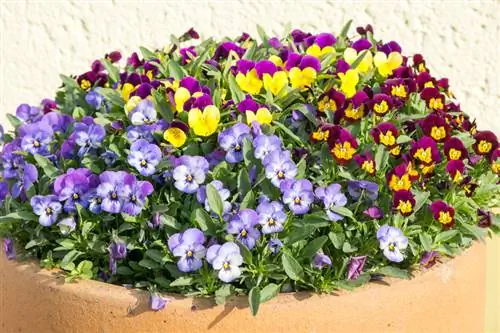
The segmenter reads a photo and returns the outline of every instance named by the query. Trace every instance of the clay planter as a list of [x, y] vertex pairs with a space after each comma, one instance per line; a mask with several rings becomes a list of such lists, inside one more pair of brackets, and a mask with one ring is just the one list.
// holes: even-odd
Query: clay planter
[[35, 263], [25, 264], [7, 260], [4, 254], [0, 253], [0, 332], [14, 332], [63, 333], [80, 332], [132, 332], [136, 333], [165, 332], [288, 332], [483, 332], [484, 319], [486, 248], [483, 243], [476, 242], [473, 246], [458, 257], [437, 266], [423, 273], [418, 273], [411, 281], [387, 279], [383, 282], [372, 283], [353, 292], [321, 296], [305, 293], [283, 294], [261, 306], [257, 317], [251, 317], [245, 297], [234, 297], [223, 306], [213, 306], [212, 300], [177, 297], [161, 312], [149, 311], [148, 293], [94, 281], [80, 281], [76, 283], [64, 283], [64, 278], [56, 271], [40, 270]]

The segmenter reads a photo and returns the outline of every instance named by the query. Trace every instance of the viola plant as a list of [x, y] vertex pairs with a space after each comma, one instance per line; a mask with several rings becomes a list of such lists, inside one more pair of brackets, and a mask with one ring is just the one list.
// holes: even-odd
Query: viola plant
[[430, 267], [447, 256], [454, 256], [477, 240], [500, 230], [500, 223], [490, 209], [499, 205], [500, 148], [494, 132], [478, 130], [451, 93], [447, 78], [435, 78], [421, 55], [405, 55], [399, 43], [377, 41], [370, 26], [348, 35], [349, 23], [340, 34], [322, 33], [315, 35], [297, 29], [286, 35], [270, 37], [259, 28], [260, 42], [246, 34], [236, 39], [196, 41], [198, 34], [192, 29], [163, 49], [141, 49], [124, 60], [118, 51], [94, 61], [89, 71], [77, 76], [61, 76], [63, 83], [53, 100], [44, 99], [39, 106], [19, 105], [14, 116], [8, 115], [11, 127], [1, 130], [0, 229], [7, 258], [31, 256], [40, 259], [42, 267], [63, 269], [70, 280], [86, 278], [151, 290], [151, 309], [160, 310], [173, 300], [161, 297], [161, 291], [201, 297], [214, 296], [219, 305], [230, 295], [248, 294], [251, 312], [256, 313], [260, 304], [283, 292], [306, 290], [325, 293], [357, 287], [386, 275], [409, 279], [413, 270]]

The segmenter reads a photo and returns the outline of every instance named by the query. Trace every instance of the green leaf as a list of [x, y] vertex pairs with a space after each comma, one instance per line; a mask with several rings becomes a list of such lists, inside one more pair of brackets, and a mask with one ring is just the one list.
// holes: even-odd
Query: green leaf
[[455, 229], [451, 230], [444, 231], [438, 234], [435, 238], [434, 243], [437, 244], [435, 243], [445, 242], [451, 239], [460, 233], [459, 232], [459, 231]]
[[403, 144], [409, 142], [413, 141], [412, 140], [412, 138], [406, 135], [399, 135], [396, 141], [397, 144]]
[[242, 144], [242, 152], [245, 164], [247, 166], [251, 164], [253, 160], [254, 155], [253, 152], [253, 148], [252, 143], [248, 138], [244, 138]]
[[248, 248], [242, 243], [240, 241], [236, 241], [236, 244], [239, 246], [241, 254], [243, 258], [245, 263], [248, 265], [252, 264], [253, 258], [252, 254]]
[[101, 88], [98, 93], [102, 95], [113, 104], [121, 108], [125, 105], [125, 101], [123, 99], [121, 94], [117, 90], [110, 88]]
[[170, 287], [170, 281], [166, 278], [162, 276], [159, 276], [154, 279], [154, 282], [161, 286], [162, 288], [166, 288], [165, 289]]
[[62, 74], [59, 75], [59, 76], [65, 86], [69, 88], [76, 89], [80, 89], [77, 82], [74, 78], [69, 77]]
[[295, 243], [300, 240], [304, 239], [311, 235], [316, 229], [316, 227], [314, 226], [309, 225], [305, 224], [305, 225], [293, 229], [291, 233], [286, 237], [285, 242], [286, 244], [291, 245]]
[[421, 232], [420, 234], [419, 232], [419, 237], [421, 244], [425, 251], [431, 251], [432, 249], [432, 240], [430, 236], [426, 233], [425, 232]]
[[242, 201], [240, 205], [240, 209], [251, 208], [253, 208], [255, 205], [255, 196], [253, 192], [254, 191], [249, 191], [245, 196]]
[[90, 279], [92, 278], [93, 274], [92, 267], [93, 269], [93, 264], [92, 262], [88, 260], [83, 260], [85, 261], [82, 261], [78, 264], [77, 269], [79, 273], [80, 277]]
[[139, 266], [150, 269], [158, 269], [162, 266], [161, 265], [157, 263], [157, 262], [147, 258], [145, 258], [138, 262]]
[[177, 219], [171, 216], [167, 215], [161, 215], [160, 217], [160, 221], [162, 225], [169, 227], [175, 230], [179, 230], [183, 227], [182, 226], [177, 220]]
[[345, 253], [351, 253], [357, 251], [357, 247], [354, 246], [349, 243], [349, 242], [346, 241], [343, 243], [342, 250]]
[[216, 290], [215, 295], [215, 301], [217, 305], [222, 305], [226, 302], [227, 298], [231, 296], [232, 294], [232, 289], [230, 284], [223, 284], [220, 288]]
[[257, 32], [264, 45], [267, 45], [268, 43], [269, 38], [266, 33], [264, 29], [259, 25], [257, 25], [256, 30], [257, 28]]
[[245, 95], [241, 90], [238, 85], [234, 76], [235, 75], [230, 74], [228, 77], [228, 83], [232, 98], [236, 102], [234, 103], [238, 103], [245, 99]]
[[255, 316], [257, 315], [260, 304], [260, 291], [259, 287], [255, 286], [250, 291], [248, 297], [249, 305], [252, 315]]
[[328, 239], [327, 235], [323, 235], [309, 242], [307, 246], [302, 250], [302, 257], [306, 259], [307, 260], [309, 260], [321, 249]]
[[167, 101], [165, 97], [160, 90], [152, 90], [153, 104], [155, 108], [155, 109], [166, 121], [170, 121], [174, 118], [174, 114], [173, 110], [171, 106]]
[[186, 74], [183, 68], [176, 62], [172, 60], [168, 62], [168, 69], [170, 76], [177, 80], [181, 80]]
[[287, 127], [281, 123], [277, 121], [273, 121], [272, 123], [278, 127], [280, 129], [287, 135], [292, 139], [297, 142], [300, 146], [303, 146], [304, 140], [303, 140], [295, 134]]
[[105, 68], [108, 73], [108, 77], [110, 78], [113, 83], [119, 82], [120, 80], [120, 76], [118, 68], [113, 65], [108, 59], [101, 59], [101, 63], [103, 64]]
[[409, 280], [410, 279], [410, 275], [408, 271], [397, 267], [391, 266], [385, 266], [381, 268], [376, 272], [386, 276]]
[[379, 145], [376, 152], [375, 157], [375, 163], [377, 167], [378, 170], [384, 170], [385, 166], [385, 162], [387, 161], [388, 157], [387, 151], [385, 149], [383, 145]]
[[239, 173], [238, 176], [237, 183], [237, 187], [239, 191], [240, 199], [243, 199], [251, 188], [251, 184], [250, 179], [248, 172], [246, 168], [242, 168]]
[[8, 214], [4, 216], [0, 216], [0, 222], [8, 222], [21, 220], [28, 221], [36, 221], [38, 220], [38, 216], [31, 212], [27, 211], [18, 211], [20, 212], [15, 212]]
[[29, 249], [38, 246], [44, 242], [42, 239], [32, 239], [25, 245], [25, 249]]
[[336, 213], [354, 220], [353, 212], [347, 208], [345, 207], [337, 206], [333, 206], [335, 207], [331, 207], [331, 210]]
[[361, 62], [368, 52], [370, 52], [369, 50], [365, 50], [361, 52], [356, 59], [351, 65], [351, 69], [356, 69], [357, 67]]
[[140, 50], [142, 55], [145, 60], [150, 60], [155, 59], [157, 58], [156, 54], [151, 51], [148, 49], [142, 46], [140, 46], [139, 49]]
[[146, 256], [155, 261], [159, 263], [161, 263], [163, 262], [163, 258], [164, 256], [162, 252], [156, 249], [148, 249], [145, 254]]
[[[81, 252], [76, 250], [71, 250], [64, 256], [60, 263], [60, 268], [64, 269], [65, 270], [71, 270], [75, 267], [74, 266], [73, 262], [80, 256], [84, 253]], [[73, 268], [70, 267], [72, 267], [73, 265]]]
[[182, 276], [170, 283], [170, 287], [176, 287], [187, 286], [192, 285], [194, 281], [193, 277], [186, 276]]
[[315, 127], [318, 126], [318, 121], [311, 111], [311, 110], [307, 108], [305, 104], [295, 104], [288, 108], [292, 110], [297, 110], [303, 114]]
[[125, 266], [118, 266], [117, 269], [117, 274], [127, 276], [133, 275], [134, 273], [129, 267]]
[[53, 179], [59, 175], [59, 173], [57, 169], [51, 161], [45, 157], [35, 153], [34, 158], [38, 165], [50, 179]]
[[261, 304], [266, 302], [277, 296], [280, 290], [280, 286], [276, 284], [272, 283], [271, 283], [266, 286], [260, 291], [260, 302]]
[[195, 217], [196, 221], [200, 228], [204, 233], [208, 235], [215, 236], [216, 234], [216, 226], [213, 221], [211, 217], [205, 210], [201, 208], [197, 208], [195, 211]]
[[415, 205], [413, 215], [417, 213], [425, 204], [429, 198], [430, 196], [430, 192], [426, 191], [426, 192], [415, 191]]
[[290, 255], [284, 252], [281, 258], [282, 260], [282, 265], [285, 271], [285, 272], [289, 278], [296, 281], [304, 279], [303, 278], [304, 274], [302, 266], [299, 263], [295, 258]]
[[212, 211], [216, 213], [218, 216], [222, 217], [223, 207], [223, 203], [219, 193], [213, 185], [209, 184], [206, 187], [207, 200]]
[[345, 25], [343, 27], [340, 33], [339, 37], [343, 38], [346, 37], [351, 25], [353, 20], [352, 19], [348, 21], [347, 21]]
[[15, 128], [19, 127], [22, 123], [21, 120], [14, 116], [10, 114], [7, 114], [7, 118], [11, 125]]

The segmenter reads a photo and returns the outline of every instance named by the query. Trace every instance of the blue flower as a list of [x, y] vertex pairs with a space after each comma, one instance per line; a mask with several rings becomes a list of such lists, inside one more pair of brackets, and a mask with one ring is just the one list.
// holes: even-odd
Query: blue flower
[[35, 123], [24, 125], [19, 129], [20, 135], [22, 136], [21, 143], [21, 148], [31, 154], [48, 155], [49, 153], [49, 146], [53, 139], [54, 132], [51, 127], [47, 123], [42, 122]]
[[76, 223], [75, 218], [71, 216], [64, 219], [57, 223], [57, 224], [59, 227], [62, 235], [66, 236], [76, 229]]
[[153, 175], [156, 171], [156, 167], [159, 163], [162, 157], [162, 153], [159, 147], [155, 144], [151, 144], [147, 141], [143, 139], [136, 141], [132, 144], [128, 158], [128, 163], [137, 169], [141, 175], [145, 176], [149, 176]]
[[227, 242], [221, 246], [222, 245], [215, 244], [209, 247], [206, 254], [207, 260], [218, 273], [218, 278], [222, 281], [227, 283], [231, 282], [240, 277], [241, 273], [240, 267], [243, 263], [243, 258], [240, 253], [240, 249], [238, 245], [233, 242]]
[[276, 255], [280, 251], [283, 246], [283, 244], [279, 239], [275, 238], [269, 240], [268, 245], [269, 249], [270, 249], [272, 254]]
[[226, 161], [230, 163], [237, 163], [243, 161], [243, 139], [246, 138], [251, 139], [250, 128], [246, 125], [242, 123], [238, 123], [233, 126], [225, 130], [219, 134], [218, 139], [219, 144], [224, 151], [226, 151]]
[[99, 109], [101, 106], [104, 99], [104, 96], [99, 93], [100, 87], [97, 87], [97, 88], [89, 92], [85, 97], [85, 99], [86, 103], [93, 107], [95, 109]]
[[341, 186], [338, 184], [332, 184], [326, 187], [321, 187], [316, 189], [315, 193], [318, 199], [322, 200], [328, 216], [331, 221], [338, 221], [343, 219], [343, 216], [335, 212], [334, 213], [334, 209], [340, 207], [344, 207], [347, 203], [347, 198], [341, 191]]
[[313, 263], [313, 267], [321, 269], [326, 266], [331, 266], [332, 264], [332, 262], [330, 258], [322, 252], [317, 252], [314, 258]]
[[281, 141], [278, 137], [274, 135], [270, 136], [264, 135], [258, 135], [253, 141], [254, 153], [255, 157], [262, 160], [271, 152], [275, 150], [281, 150], [282, 145]]
[[290, 157], [290, 152], [288, 151], [273, 150], [265, 157], [263, 163], [265, 168], [265, 172], [266, 178], [270, 179], [271, 183], [276, 187], [280, 187], [281, 182], [285, 180], [289, 180], [294, 179], [297, 174], [297, 167]]
[[399, 228], [393, 227], [387, 225], [383, 225], [378, 229], [377, 234], [377, 238], [380, 244], [380, 248], [383, 252], [384, 256], [389, 260], [393, 262], [402, 262], [404, 258], [402, 251], [406, 249], [408, 245], [408, 239]]
[[38, 177], [38, 171], [33, 164], [25, 164], [20, 168], [18, 170], [18, 180], [14, 184], [12, 188], [12, 197], [17, 198], [21, 196], [22, 199], [25, 200], [26, 192], [33, 184], [33, 183], [37, 181]]
[[249, 249], [255, 248], [256, 241], [260, 238], [260, 232], [255, 228], [258, 224], [259, 220], [259, 216], [254, 210], [250, 209], [243, 209], [238, 212], [230, 221], [226, 229], [228, 233], [236, 235], [237, 239]]
[[312, 183], [309, 180], [304, 179], [300, 180], [294, 181], [289, 180], [282, 183], [281, 189], [283, 193], [283, 202], [288, 205], [289, 209], [296, 215], [301, 215], [306, 213], [309, 211], [310, 207], [314, 200], [314, 196]]
[[39, 223], [44, 226], [50, 226], [57, 221], [58, 216], [62, 209], [62, 206], [55, 195], [49, 195], [45, 196], [37, 195], [32, 197], [30, 203], [32, 207], [35, 214], [39, 216]]
[[209, 166], [208, 161], [204, 157], [198, 156], [181, 156], [178, 160], [177, 165], [174, 169], [172, 174], [175, 181], [174, 186], [179, 190], [185, 193], [195, 193], [199, 187], [205, 180], [206, 174], [208, 170]]
[[100, 125], [94, 123], [92, 119], [84, 119], [86, 122], [76, 123], [74, 130], [75, 142], [80, 148], [78, 152], [78, 156], [83, 156], [88, 153], [93, 151], [100, 147], [104, 138], [106, 134], [105, 129]]
[[43, 114], [43, 110], [37, 107], [33, 107], [28, 105], [29, 104], [20, 104], [16, 110], [16, 117], [22, 121], [26, 123], [31, 123], [39, 121], [42, 118]]
[[157, 113], [153, 105], [152, 101], [148, 100], [149, 99], [144, 99], [131, 111], [129, 116], [131, 121], [133, 125], [151, 125], [157, 121]]
[[202, 267], [202, 260], [205, 256], [206, 252], [204, 245], [206, 239], [202, 231], [196, 228], [190, 228], [181, 233], [173, 234], [168, 240], [168, 246], [173, 255], [180, 258], [176, 265], [181, 272], [192, 272], [196, 271]]
[[348, 182], [348, 191], [351, 196], [354, 200], [358, 200], [363, 194], [368, 198], [373, 201], [377, 199], [378, 195], [379, 188], [377, 184], [369, 181], [361, 180], [360, 181], [356, 180], [352, 180]]
[[259, 216], [259, 223], [262, 227], [262, 233], [265, 234], [277, 233], [283, 231], [285, 222], [287, 218], [286, 214], [283, 210], [283, 205], [276, 201], [271, 202], [264, 202], [258, 205], [256, 209]]

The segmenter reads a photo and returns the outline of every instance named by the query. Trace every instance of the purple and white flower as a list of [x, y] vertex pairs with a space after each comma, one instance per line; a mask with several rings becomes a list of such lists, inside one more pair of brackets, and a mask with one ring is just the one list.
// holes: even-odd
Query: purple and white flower
[[297, 174], [297, 167], [291, 159], [289, 151], [273, 150], [264, 158], [263, 163], [265, 168], [265, 172], [266, 178], [270, 179], [271, 183], [276, 187], [280, 187], [280, 185], [283, 181], [288, 180], [294, 179]]
[[185, 193], [191, 194], [196, 192], [200, 185], [204, 183], [207, 171], [208, 171], [209, 167], [208, 161], [204, 157], [198, 156], [189, 156], [185, 155], [177, 159], [176, 165], [173, 171], [172, 175], [175, 181], [174, 186], [179, 190]]
[[116, 214], [121, 212], [123, 204], [126, 198], [122, 196], [125, 178], [129, 173], [122, 171], [104, 171], [99, 177], [100, 183], [96, 190], [96, 196], [101, 200], [100, 207], [103, 211]]
[[149, 99], [144, 99], [131, 111], [130, 115], [130, 119], [133, 125], [151, 125], [157, 121], [157, 113], [153, 105], [152, 101], [148, 100]]
[[27, 104], [20, 104], [16, 110], [16, 117], [22, 121], [26, 123], [33, 123], [38, 121], [42, 118], [43, 114], [43, 110], [37, 107], [34, 107]]
[[211, 264], [214, 269], [219, 271], [218, 276], [221, 281], [228, 283], [233, 281], [240, 277], [241, 273], [240, 267], [243, 263], [243, 258], [240, 253], [240, 248], [233, 242], [227, 242], [222, 245], [215, 244], [209, 247], [207, 251], [207, 261]]
[[196, 228], [190, 228], [181, 233], [173, 234], [168, 240], [168, 246], [173, 255], [180, 258], [177, 264], [178, 269], [183, 272], [194, 272], [201, 268], [203, 264], [201, 260], [205, 257], [206, 251], [204, 244], [206, 240], [202, 231]]
[[86, 103], [93, 107], [95, 109], [99, 109], [101, 106], [104, 100], [104, 96], [99, 93], [100, 87], [98, 87], [86, 94], [85, 99]]
[[236, 238], [249, 249], [255, 248], [256, 241], [260, 238], [260, 232], [255, 228], [259, 223], [259, 216], [254, 210], [250, 209], [242, 209], [232, 218], [227, 226], [227, 232], [231, 234], [237, 235]]
[[76, 222], [74, 217], [70, 216], [70, 217], [65, 218], [58, 222], [57, 225], [60, 229], [61, 234], [65, 236], [69, 235], [72, 232], [76, 229]]
[[402, 262], [404, 259], [403, 251], [407, 248], [408, 244], [408, 239], [399, 228], [393, 227], [387, 225], [383, 225], [378, 229], [377, 234], [377, 238], [380, 244], [380, 248], [383, 252], [384, 256], [389, 260], [393, 262]]
[[19, 129], [19, 133], [22, 138], [21, 141], [21, 148], [31, 154], [48, 155], [49, 153], [49, 146], [53, 139], [54, 133], [52, 129], [49, 125], [44, 122], [38, 122], [36, 123], [28, 124], [24, 125]]
[[282, 183], [281, 187], [280, 187], [283, 193], [283, 203], [287, 204], [290, 210], [296, 215], [301, 215], [306, 213], [309, 211], [310, 207], [314, 200], [313, 185], [309, 180], [304, 179], [300, 180], [294, 181], [289, 180]]
[[133, 216], [139, 215], [144, 207], [148, 196], [153, 193], [154, 189], [151, 183], [147, 181], [138, 181], [134, 175], [129, 174], [124, 177], [124, 185], [119, 194], [119, 196], [123, 198], [122, 208], [121, 211], [126, 214]]
[[254, 156], [259, 159], [264, 160], [269, 153], [276, 150], [281, 151], [282, 143], [278, 137], [274, 135], [269, 136], [267, 135], [258, 135], [253, 141], [254, 152]]
[[100, 147], [104, 138], [106, 134], [104, 127], [98, 124], [94, 124], [93, 119], [85, 119], [88, 117], [84, 117], [80, 123], [76, 123], [74, 129], [74, 137], [76, 145], [80, 146], [78, 153], [79, 156], [83, 156], [88, 153], [93, 151]]
[[341, 191], [341, 186], [338, 184], [331, 184], [330, 186], [317, 188], [315, 192], [317, 198], [322, 200], [328, 216], [331, 221], [338, 221], [343, 219], [343, 216], [335, 212], [335, 208], [344, 207], [347, 203], [347, 198]]
[[5, 238], [3, 242], [4, 250], [6, 256], [8, 260], [14, 260], [16, 257], [16, 251], [15, 253], [14, 243], [12, 239]]
[[62, 209], [62, 205], [58, 200], [57, 196], [53, 195], [41, 196], [43, 195], [37, 195], [32, 197], [30, 203], [32, 207], [35, 214], [39, 216], [39, 223], [44, 226], [50, 226], [56, 222], [59, 215]]
[[117, 260], [121, 260], [126, 258], [127, 254], [127, 244], [121, 241], [116, 241], [111, 244], [110, 245], [108, 249], [109, 251], [109, 268], [111, 275], [115, 275], [117, 271]]
[[26, 198], [26, 191], [37, 181], [38, 177], [38, 171], [36, 167], [32, 164], [25, 164], [18, 169], [18, 177], [17, 181], [13, 185], [11, 193], [13, 198], [21, 197], [24, 201]]
[[219, 132], [218, 141], [220, 146], [226, 153], [225, 159], [229, 163], [237, 163], [243, 161], [243, 140], [246, 138], [251, 140], [250, 128], [246, 124], [238, 123], [220, 133]]
[[151, 144], [147, 141], [143, 139], [136, 141], [131, 145], [130, 152], [128, 156], [128, 163], [137, 169], [141, 175], [145, 176], [149, 176], [153, 175], [156, 171], [156, 167], [159, 163], [161, 159], [162, 155], [161, 149], [155, 144]]
[[262, 233], [265, 234], [277, 233], [283, 231], [284, 227], [284, 223], [286, 222], [287, 216], [283, 209], [283, 205], [276, 201], [271, 202], [264, 202], [258, 205], [256, 209], [258, 214], [259, 222], [262, 228]]

